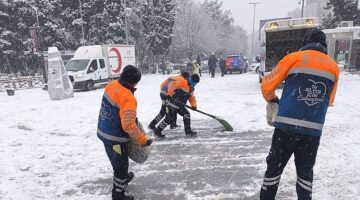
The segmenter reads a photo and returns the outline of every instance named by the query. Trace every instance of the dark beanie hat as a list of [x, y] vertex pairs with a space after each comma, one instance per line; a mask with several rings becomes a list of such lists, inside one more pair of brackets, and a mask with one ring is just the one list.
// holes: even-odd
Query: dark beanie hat
[[327, 47], [326, 40], [326, 36], [324, 32], [320, 30], [316, 29], [313, 29], [306, 33], [303, 43], [304, 46], [309, 43], [320, 43], [326, 47]]
[[185, 71], [181, 73], [181, 76], [185, 78], [186, 79], [190, 77], [190, 76], [189, 72]]
[[193, 74], [191, 77], [191, 78], [195, 83], [199, 83], [200, 79], [199, 75], [197, 74]]
[[120, 81], [125, 82], [132, 84], [134, 84], [138, 83], [141, 79], [141, 73], [139, 69], [132, 65], [127, 65], [123, 70], [120, 77]]

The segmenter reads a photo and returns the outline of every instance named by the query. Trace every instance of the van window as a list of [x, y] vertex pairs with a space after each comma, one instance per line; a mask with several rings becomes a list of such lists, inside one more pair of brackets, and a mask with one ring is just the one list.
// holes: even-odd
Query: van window
[[105, 68], [105, 66], [104, 59], [99, 59], [100, 67], [101, 69]]
[[71, 60], [67, 62], [66, 66], [66, 70], [69, 71], [76, 71], [74, 72], [85, 70], [88, 65], [88, 64], [90, 60], [88, 59], [81, 59], [79, 60]]
[[93, 60], [90, 65], [88, 70], [87, 73], [91, 73], [97, 71], [98, 67], [97, 60]]

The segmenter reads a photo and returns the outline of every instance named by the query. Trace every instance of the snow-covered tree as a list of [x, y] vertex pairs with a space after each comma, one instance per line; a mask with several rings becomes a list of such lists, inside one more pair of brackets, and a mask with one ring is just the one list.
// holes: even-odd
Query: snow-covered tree
[[173, 29], [175, 18], [174, 4], [173, 4], [172, 0], [147, 0], [143, 7], [143, 13], [142, 20], [144, 29], [145, 39], [147, 43], [149, 48], [155, 56], [160, 55], [168, 53], [173, 37]]
[[2, 72], [11, 73], [24, 72], [28, 65], [27, 61], [31, 54], [30, 49], [31, 51], [29, 28], [35, 22], [35, 18], [32, 15], [32, 11], [30, 6], [28, 2], [24, 1], [15, 1], [17, 2], [5, 3], [1, 2], [0, 11], [1, 22], [0, 23], [0, 59], [1, 57], [0, 65], [0, 69]]
[[0, 1], [0, 72], [10, 73], [10, 66], [11, 56], [13, 52], [14, 51], [10, 48], [12, 47], [12, 42], [15, 38], [14, 39], [14, 34], [10, 29], [9, 31], [11, 21], [9, 13], [9, 6], [6, 2]]
[[329, 0], [325, 9], [334, 11], [333, 12], [333, 14], [329, 13], [326, 17], [325, 15], [322, 24], [323, 28], [334, 28], [339, 25], [340, 21], [354, 21], [354, 25], [360, 25], [360, 12], [357, 8], [357, 0]]
[[[185, 0], [178, 3], [176, 11], [176, 17], [174, 29], [174, 38], [173, 43], [171, 46], [171, 50], [172, 60], [176, 59], [187, 58], [191, 59], [196, 57], [198, 53], [206, 49], [205, 44], [213, 42], [209, 34], [212, 35], [212, 31], [208, 30], [208, 25], [211, 20], [210, 16], [206, 14], [205, 10], [201, 8], [199, 4], [191, 0]], [[206, 39], [208, 41], [202, 41]]]
[[186, 0], [184, 1], [178, 1], [178, 6], [176, 12], [176, 18], [174, 32], [174, 40], [171, 46], [171, 54], [174, 62], [181, 62], [182, 58], [186, 58], [186, 60], [193, 59], [200, 55], [208, 55], [215, 52], [218, 56], [224, 56], [235, 53], [245, 53], [247, 49], [247, 38], [245, 30], [240, 27], [234, 25], [234, 21], [231, 12], [222, 9], [222, 2], [217, 0], [205, 1], [203, 3], [199, 3], [192, 0]]
[[42, 46], [44, 50], [51, 46], [55, 46], [59, 49], [65, 49], [69, 45], [68, 40], [68, 36], [65, 30], [64, 22], [61, 17], [62, 9], [61, 2], [58, 0], [31, 0], [30, 3], [38, 12], [39, 25], [41, 34], [40, 35], [42, 42]]

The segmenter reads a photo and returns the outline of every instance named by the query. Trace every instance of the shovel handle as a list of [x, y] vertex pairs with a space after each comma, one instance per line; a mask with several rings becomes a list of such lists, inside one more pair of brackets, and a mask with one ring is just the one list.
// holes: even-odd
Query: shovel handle
[[202, 111], [195, 109], [197, 110], [193, 110], [192, 107], [185, 104], [172, 98], [171, 99], [177, 103], [178, 103], [192, 110], [208, 116], [213, 118], [216, 117], [212, 115]]

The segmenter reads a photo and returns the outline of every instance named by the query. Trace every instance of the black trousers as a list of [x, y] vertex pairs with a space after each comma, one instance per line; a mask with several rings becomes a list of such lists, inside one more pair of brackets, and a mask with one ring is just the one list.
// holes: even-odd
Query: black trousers
[[313, 168], [315, 164], [316, 157], [320, 139], [320, 137], [296, 134], [286, 132], [280, 129], [275, 128], [269, 153], [266, 159], [267, 164], [267, 168], [260, 194], [260, 200], [274, 200], [276, 195], [282, 172], [291, 156], [294, 153], [297, 176], [297, 182], [296, 187], [297, 195], [299, 200], [308, 200], [312, 199]]
[[114, 193], [119, 192], [124, 192], [125, 188], [126, 188], [128, 183], [127, 184], [128, 171], [129, 163], [128, 152], [127, 143], [118, 144], [120, 145], [120, 152], [122, 153], [116, 152], [113, 148], [113, 144], [110, 144], [104, 143], [105, 149], [108, 157], [111, 163], [113, 170], [113, 188], [112, 192]]
[[224, 76], [225, 72], [225, 67], [221, 67], [220, 70], [221, 68], [221, 76]]
[[162, 131], [171, 123], [175, 120], [176, 120], [176, 115], [178, 114], [182, 116], [183, 118], [184, 125], [185, 131], [186, 132], [191, 130], [191, 125], [190, 114], [188, 110], [183, 106], [179, 105], [174, 102], [169, 102], [171, 103], [168, 107], [168, 112], [166, 112], [166, 114], [165, 119], [161, 122], [157, 128], [157, 130], [161, 132]]
[[[151, 121], [150, 126], [156, 126], [156, 124], [157, 124], [165, 117], [167, 110], [166, 100], [166, 96], [164, 94], [160, 93], [161, 102], [162, 102], [160, 111], [159, 112], [153, 120]], [[175, 126], [176, 124], [177, 119], [177, 115], [175, 115], [174, 117], [173, 115], [173, 120], [175, 120], [170, 123]]]
[[215, 67], [213, 68], [208, 69], [211, 71], [211, 77], [215, 77]]

